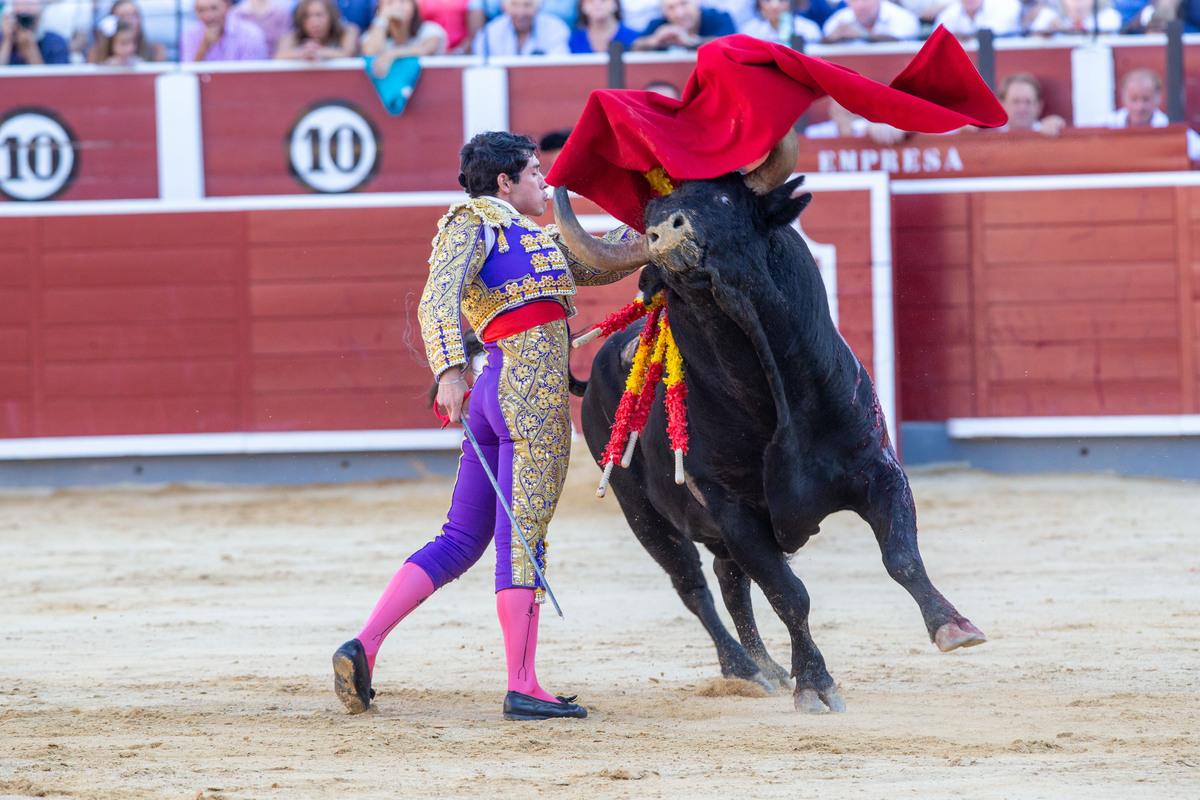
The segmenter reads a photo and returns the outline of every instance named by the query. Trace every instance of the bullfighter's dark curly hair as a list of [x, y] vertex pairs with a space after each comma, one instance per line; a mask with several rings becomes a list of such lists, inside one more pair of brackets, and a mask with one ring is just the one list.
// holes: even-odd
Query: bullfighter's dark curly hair
[[475, 135], [460, 151], [460, 167], [459, 182], [471, 197], [496, 194], [499, 189], [497, 177], [501, 174], [507, 174], [514, 183], [519, 182], [520, 174], [536, 151], [536, 144], [530, 137], [499, 131], [490, 131]]

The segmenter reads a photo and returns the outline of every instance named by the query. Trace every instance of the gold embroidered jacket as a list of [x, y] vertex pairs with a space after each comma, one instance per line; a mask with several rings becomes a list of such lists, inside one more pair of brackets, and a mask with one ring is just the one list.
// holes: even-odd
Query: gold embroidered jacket
[[[534, 221], [485, 196], [454, 204], [439, 222], [430, 259], [430, 273], [418, 309], [418, 317], [430, 365], [436, 377], [449, 367], [466, 363], [461, 320], [464, 315], [475, 331], [481, 331], [495, 316], [535, 300], [551, 298], [561, 302], [569, 318], [576, 313], [572, 300], [578, 285], [605, 285], [626, 276], [630, 272], [611, 272], [591, 268], [574, 257], [562, 242], [555, 226], [540, 227]], [[507, 253], [510, 243], [504, 232], [515, 226], [522, 240], [512, 244], [542, 248], [553, 244], [565, 259], [568, 272], [552, 280], [539, 279], [533, 273], [490, 289], [480, 278], [480, 272], [489, 255], [483, 231], [485, 226], [496, 232], [495, 253]], [[602, 237], [610, 242], [637, 237], [638, 233], [623, 225]]]

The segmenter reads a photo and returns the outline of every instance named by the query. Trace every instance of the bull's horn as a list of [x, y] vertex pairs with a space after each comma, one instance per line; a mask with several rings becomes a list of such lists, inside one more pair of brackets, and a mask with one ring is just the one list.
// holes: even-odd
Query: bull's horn
[[592, 236], [583, 229], [571, 208], [567, 188], [560, 186], [554, 189], [554, 214], [562, 239], [575, 257], [591, 267], [607, 271], [628, 271], [649, 263], [650, 259], [649, 248], [644, 236], [618, 243], [603, 241]]
[[783, 184], [793, 172], [797, 164], [799, 152], [798, 142], [795, 133], [790, 131], [774, 146], [763, 163], [745, 176], [745, 185], [757, 194], [765, 194]]

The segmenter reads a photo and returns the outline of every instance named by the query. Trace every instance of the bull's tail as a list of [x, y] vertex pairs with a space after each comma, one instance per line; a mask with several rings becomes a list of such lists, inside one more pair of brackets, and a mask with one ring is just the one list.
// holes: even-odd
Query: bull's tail
[[588, 386], [588, 381], [579, 381], [568, 369], [569, 391], [574, 396], [582, 398]]

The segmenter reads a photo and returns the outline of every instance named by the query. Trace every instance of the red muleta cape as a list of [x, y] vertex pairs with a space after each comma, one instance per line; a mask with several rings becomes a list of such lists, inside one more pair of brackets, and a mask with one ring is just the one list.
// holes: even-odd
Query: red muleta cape
[[552, 185], [565, 187], [597, 203], [618, 219], [642, 231], [645, 204], [656, 195], [644, 174], [660, 166], [672, 180], [708, 179], [739, 169], [763, 156], [786, 134], [812, 102], [825, 94], [864, 118], [913, 132], [942, 133], [967, 125], [999, 127], [1008, 121], [1004, 111], [953, 35], [939, 26], [899, 76], [886, 86], [841, 66], [798, 53], [784, 46], [743, 35], [724, 36], [698, 48], [697, 62], [679, 101], [645, 90], [593, 90], [584, 111], [546, 180]]

